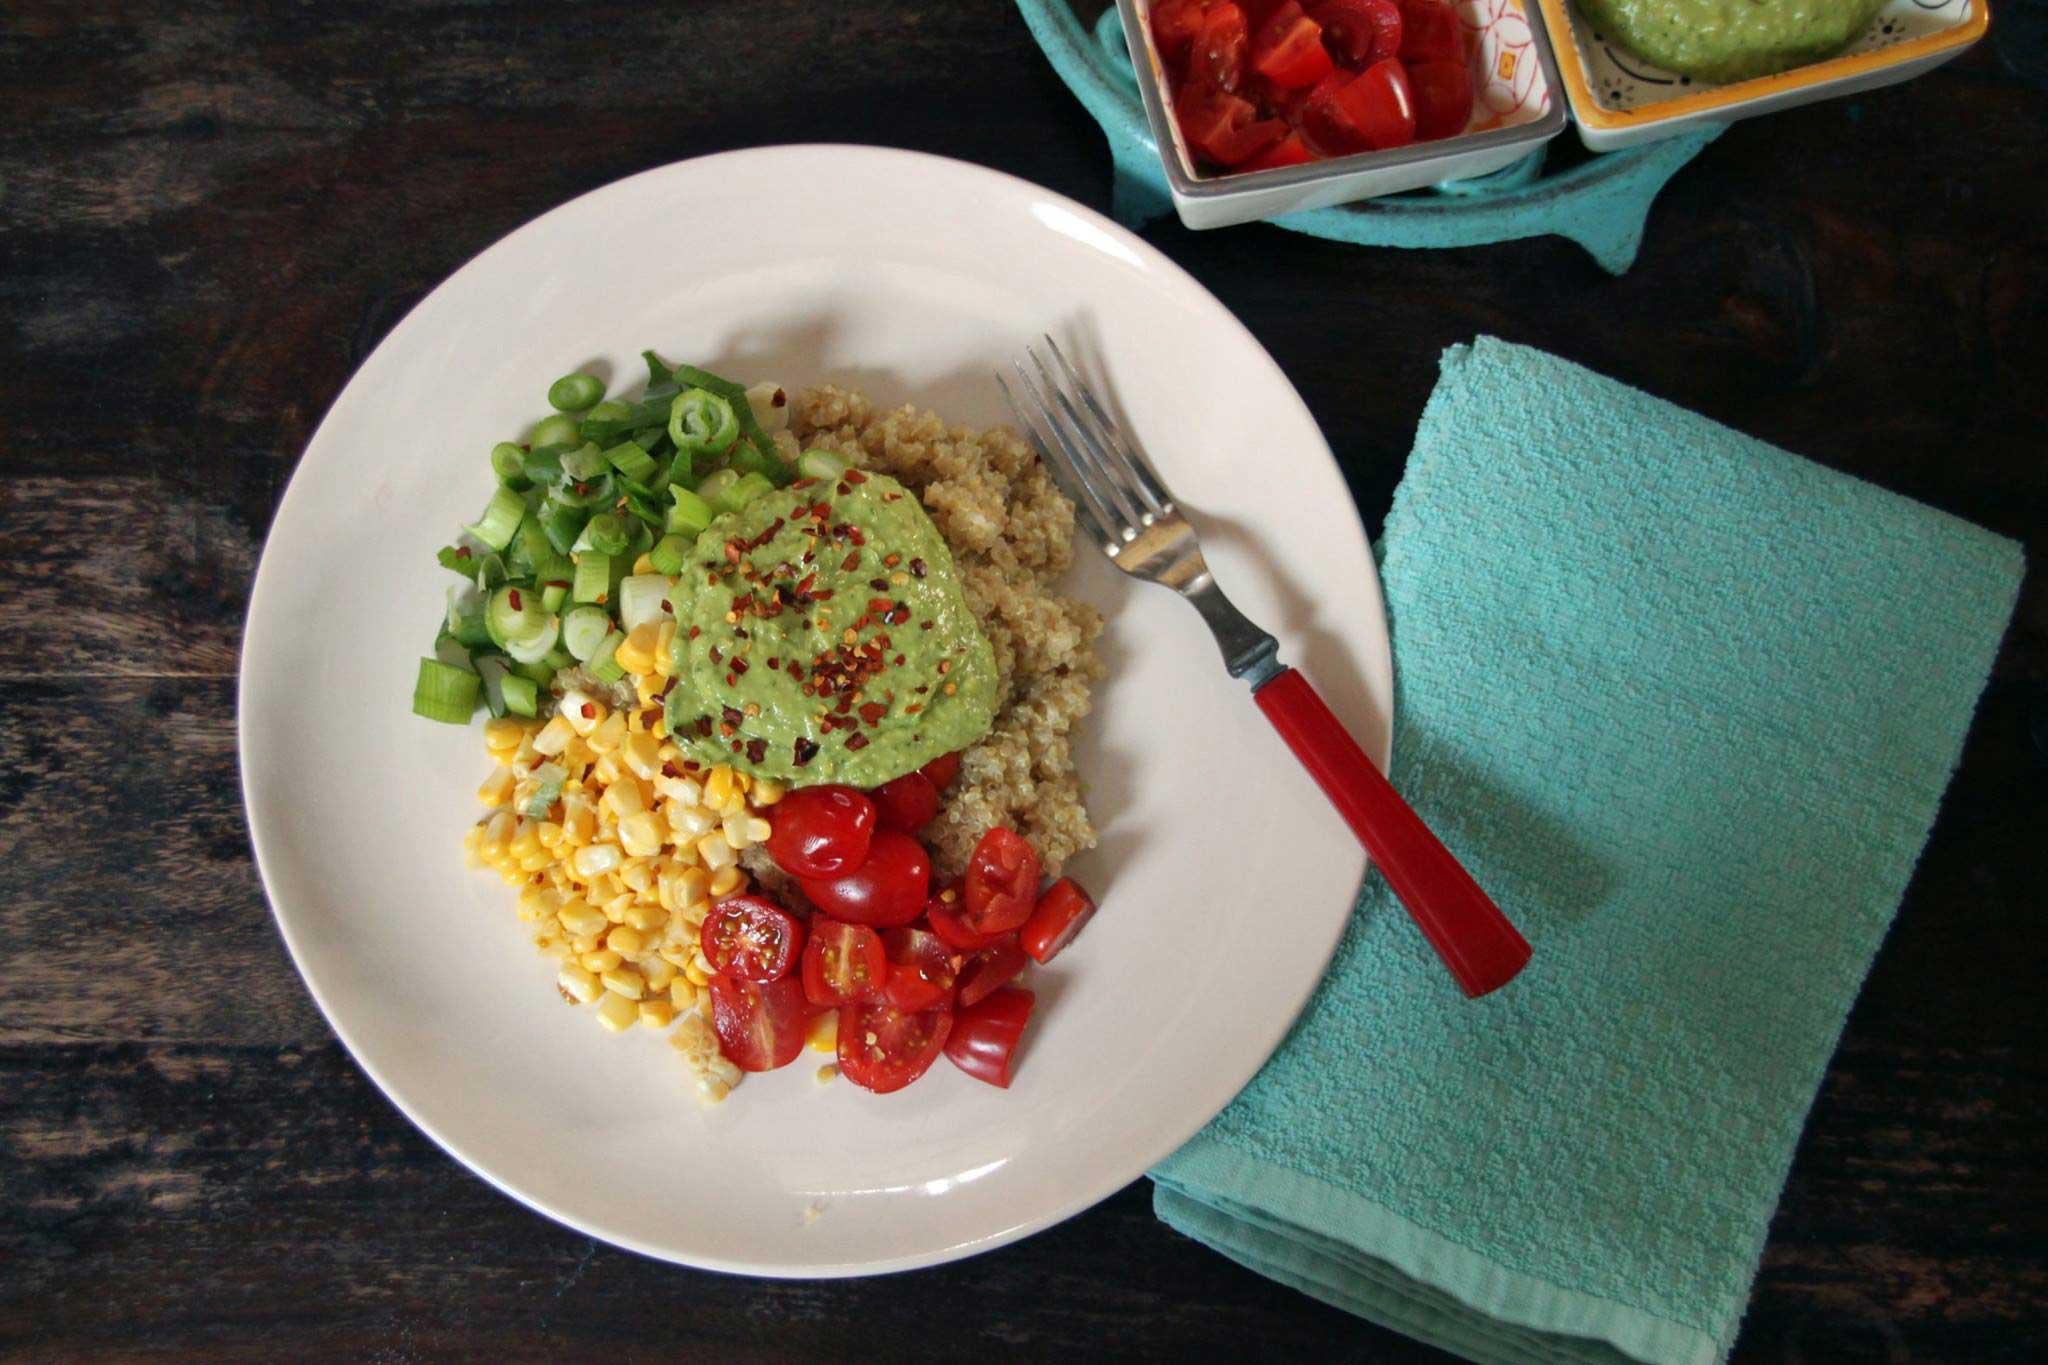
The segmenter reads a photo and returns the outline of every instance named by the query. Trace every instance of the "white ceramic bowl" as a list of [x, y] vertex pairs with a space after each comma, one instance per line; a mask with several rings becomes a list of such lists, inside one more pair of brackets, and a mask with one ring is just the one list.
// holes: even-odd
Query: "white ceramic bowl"
[[488, 448], [538, 416], [550, 380], [581, 367], [629, 388], [643, 346], [741, 378], [855, 384], [880, 402], [919, 401], [963, 424], [1004, 420], [993, 372], [1044, 330], [1070, 345], [1199, 522], [1216, 576], [1315, 681], [1376, 760], [1386, 761], [1391, 691], [1388, 639], [1372, 558], [1345, 484], [1310, 415], [1271, 359], [1217, 301], [1158, 251], [1096, 213], [1036, 186], [962, 163], [871, 147], [779, 147], [686, 161], [597, 190], [521, 228], [455, 273], [393, 330], [339, 396], [305, 452], [274, 520], [250, 604], [239, 687], [241, 755], [253, 845], [281, 931], [315, 998], [367, 1074], [434, 1140], [513, 1197], [588, 1234], [654, 1256], [756, 1275], [847, 1275], [930, 1264], [1020, 1237], [1116, 1191], [1190, 1136], [1253, 1075], [1315, 986], [1351, 910], [1365, 861], [1355, 841], [1234, 681], [1195, 612], [1170, 592], [1130, 582], [1084, 547], [1070, 589], [1106, 611], [1105, 677], [1077, 751], [1104, 845], [1072, 868], [1103, 906], [1084, 935], [1034, 981], [1040, 997], [1011, 1090], [993, 1090], [946, 1065], [891, 1097], [813, 1081], [819, 1057], [743, 1083], [722, 1106], [702, 1108], [667, 1040], [643, 1029], [608, 1037], [588, 1010], [565, 1006], [498, 879], [465, 871], [458, 846], [488, 767], [477, 728], [431, 724], [407, 714], [417, 657], [430, 645], [446, 579], [432, 554], [489, 494]]
[[1698, 82], [1651, 65], [1606, 41], [1570, 0], [1539, 0], [1555, 43], [1563, 87], [1584, 144], [1594, 151], [1609, 151], [1681, 134], [1705, 124], [1724, 123], [1903, 81], [1953, 59], [1982, 37], [1988, 26], [1987, 0], [1891, 0], [1863, 33], [1836, 56], [1776, 75], [1725, 85]]
[[1199, 171], [1172, 112], [1171, 93], [1149, 24], [1150, 0], [1117, 0], [1141, 95], [1177, 213], [1189, 228], [1202, 229], [1264, 219], [1489, 174], [1525, 157], [1562, 131], [1566, 120], [1564, 101], [1557, 96], [1558, 75], [1541, 19], [1521, 0], [1456, 0], [1473, 79], [1474, 110], [1466, 131], [1456, 136], [1270, 170], [1216, 174]]

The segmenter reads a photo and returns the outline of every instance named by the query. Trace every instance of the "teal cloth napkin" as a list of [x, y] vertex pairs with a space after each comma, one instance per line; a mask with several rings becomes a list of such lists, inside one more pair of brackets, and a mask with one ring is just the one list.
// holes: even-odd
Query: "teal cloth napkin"
[[1494, 996], [1468, 1003], [1377, 877], [1370, 877], [1328, 975], [1281, 1049], [1223, 1114], [1154, 1172], [1156, 1211], [1167, 1223], [1257, 1270], [1373, 1320], [1481, 1361], [1715, 1362], [1731, 1347], [1801, 1126], [1851, 1004], [1907, 885], [2018, 593], [2020, 547], [1968, 523], [1800, 459], [1543, 353], [1485, 338], [1447, 352], [1380, 547], [1396, 662], [1395, 782], [1533, 942], [1532, 964]]

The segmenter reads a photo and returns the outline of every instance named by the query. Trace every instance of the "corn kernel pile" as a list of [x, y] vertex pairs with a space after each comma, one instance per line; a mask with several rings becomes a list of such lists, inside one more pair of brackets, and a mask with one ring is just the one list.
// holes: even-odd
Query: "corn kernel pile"
[[694, 1075], [700, 1099], [717, 1103], [742, 1075], [721, 1053], [708, 1017], [710, 967], [699, 949], [699, 928], [713, 902], [748, 889], [738, 854], [770, 835], [765, 811], [783, 797], [781, 785], [722, 765], [706, 770], [684, 758], [661, 734], [661, 695], [668, 680], [674, 621], [635, 628], [616, 652], [641, 703], [633, 710], [614, 710], [574, 689], [565, 692], [557, 714], [545, 722], [503, 716], [485, 724], [485, 743], [497, 767], [477, 791], [488, 812], [464, 837], [470, 865], [491, 868], [519, 890], [518, 911], [542, 953], [560, 962], [557, 985], [566, 1001], [594, 1006], [597, 1019], [607, 1030], [678, 1025], [670, 1040]]

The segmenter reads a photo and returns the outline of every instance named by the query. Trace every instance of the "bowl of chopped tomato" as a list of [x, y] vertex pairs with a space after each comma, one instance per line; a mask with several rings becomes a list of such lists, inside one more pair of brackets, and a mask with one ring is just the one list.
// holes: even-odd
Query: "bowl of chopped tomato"
[[1191, 229], [1223, 226], [1486, 175], [1528, 156], [1563, 129], [1567, 117], [1550, 46], [1534, 4], [1519, 0], [1117, 0], [1143, 99], [1176, 209]]

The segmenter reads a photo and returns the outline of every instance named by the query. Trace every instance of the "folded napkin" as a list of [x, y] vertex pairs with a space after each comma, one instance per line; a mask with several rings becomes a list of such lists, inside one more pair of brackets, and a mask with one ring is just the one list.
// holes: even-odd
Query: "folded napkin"
[[1481, 1361], [1715, 1362], [1731, 1347], [1800, 1129], [1849, 1008], [1906, 887], [2014, 603], [2023, 564], [2018, 546], [1960, 520], [1802, 460], [1537, 351], [1485, 338], [1447, 352], [1381, 545], [1396, 664], [1395, 782], [1533, 942], [1531, 966], [1496, 995], [1468, 1003], [1377, 877], [1370, 876], [1327, 978], [1278, 1052], [1227, 1110], [1154, 1172], [1159, 1216], [1234, 1259], [1350, 1311]]

